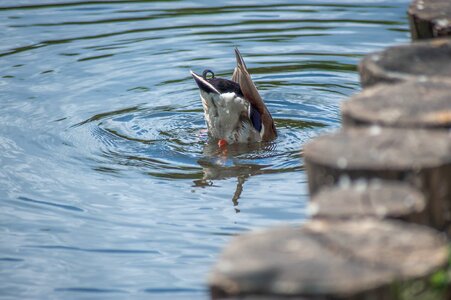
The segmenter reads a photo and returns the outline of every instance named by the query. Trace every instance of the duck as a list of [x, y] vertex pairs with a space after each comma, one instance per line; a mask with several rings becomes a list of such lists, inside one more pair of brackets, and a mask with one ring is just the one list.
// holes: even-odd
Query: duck
[[236, 144], [266, 142], [274, 140], [277, 136], [277, 131], [271, 114], [266, 106], [255, 85], [252, 80], [243, 58], [238, 48], [235, 48], [236, 65], [231, 80], [223, 78], [216, 77], [213, 71], [209, 69], [204, 70], [201, 76], [190, 70], [190, 72], [199, 89], [206, 123], [209, 135], [213, 138], [217, 140], [220, 147], [226, 146], [230, 144]]

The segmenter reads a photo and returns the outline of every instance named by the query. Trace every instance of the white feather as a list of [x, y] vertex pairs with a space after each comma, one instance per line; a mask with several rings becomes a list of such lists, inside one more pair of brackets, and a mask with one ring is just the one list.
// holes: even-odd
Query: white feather
[[242, 119], [240, 118], [243, 114], [249, 116], [250, 105], [248, 101], [235, 94], [234, 92], [219, 94], [208, 93], [204, 91], [201, 91], [201, 97], [203, 104], [206, 122], [210, 133], [213, 137], [226, 140], [230, 143], [238, 142], [239, 143], [255, 142], [261, 140], [261, 136], [249, 122], [242, 122]]

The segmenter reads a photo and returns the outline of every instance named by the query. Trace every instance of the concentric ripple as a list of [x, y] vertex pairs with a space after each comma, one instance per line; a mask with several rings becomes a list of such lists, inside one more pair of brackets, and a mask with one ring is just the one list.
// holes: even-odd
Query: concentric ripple
[[129, 167], [159, 178], [200, 180], [222, 179], [244, 175], [249, 176], [253, 175], [280, 172], [291, 172], [300, 170], [300, 154], [299, 147], [309, 136], [302, 130], [320, 128], [327, 125], [318, 122], [310, 121], [276, 119], [276, 123], [279, 130], [279, 137], [276, 141], [268, 143], [258, 143], [247, 145], [229, 145], [226, 150], [219, 148], [213, 139], [209, 138], [204, 122], [202, 110], [184, 110], [168, 106], [152, 107], [153, 108], [134, 107], [98, 114], [73, 126], [73, 130], [86, 130], [85, 134], [91, 135], [97, 145], [93, 147], [91, 142], [90, 148], [95, 150], [92, 157], [98, 165], [97, 170], [116, 172]]

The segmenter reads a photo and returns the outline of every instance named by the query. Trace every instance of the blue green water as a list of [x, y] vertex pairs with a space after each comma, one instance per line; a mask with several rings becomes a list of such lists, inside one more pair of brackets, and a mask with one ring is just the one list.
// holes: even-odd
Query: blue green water
[[[406, 16], [407, 1], [168, 1], [1, 0], [0, 9], [0, 299], [208, 299], [207, 275], [219, 252], [232, 236], [251, 229], [264, 228], [281, 222], [300, 223], [306, 219], [307, 188], [301, 155], [302, 145], [312, 137], [340, 126], [339, 106], [345, 98], [359, 90], [356, 64], [364, 54], [409, 40]], [[198, 73], [207, 68], [214, 70], [217, 76], [230, 77], [234, 67], [234, 47], [239, 47], [279, 129], [279, 139], [265, 147], [249, 149], [231, 149], [226, 156], [208, 142], [198, 90], [189, 73], [190, 68]]]

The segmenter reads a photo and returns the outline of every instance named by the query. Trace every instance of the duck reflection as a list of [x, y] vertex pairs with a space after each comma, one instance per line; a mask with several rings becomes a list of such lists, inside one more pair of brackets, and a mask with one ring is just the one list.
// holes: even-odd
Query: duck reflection
[[203, 157], [198, 160], [198, 164], [203, 168], [203, 178], [198, 180], [193, 181], [195, 187], [205, 187], [213, 185], [214, 180], [222, 180], [236, 177], [237, 181], [235, 191], [232, 197], [232, 201], [236, 212], [241, 212], [238, 208], [239, 200], [243, 190], [244, 184], [251, 176], [268, 173], [265, 169], [268, 165], [256, 162], [270, 156], [275, 147], [275, 143], [232, 144], [225, 147], [218, 147], [216, 140], [205, 144], [203, 151]]

